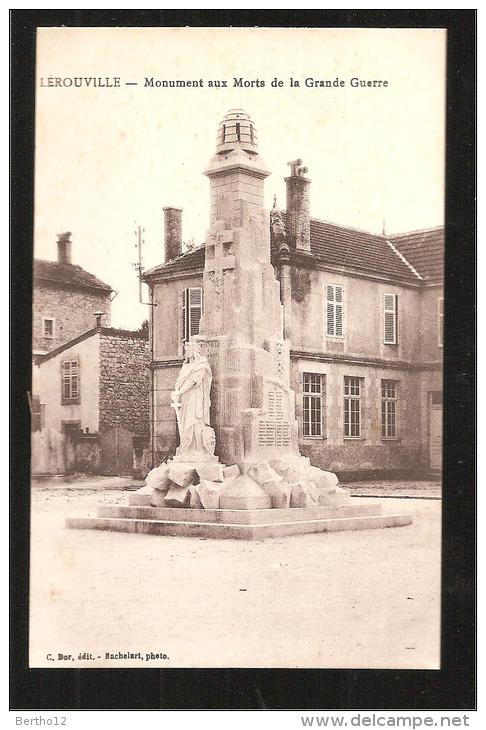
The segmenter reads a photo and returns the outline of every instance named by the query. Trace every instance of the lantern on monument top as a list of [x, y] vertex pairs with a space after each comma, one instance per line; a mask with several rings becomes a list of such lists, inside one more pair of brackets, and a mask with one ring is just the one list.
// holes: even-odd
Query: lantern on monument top
[[231, 109], [224, 117], [218, 129], [216, 153], [221, 154], [229, 152], [239, 147], [249, 153], [258, 154], [257, 136], [255, 127], [250, 115], [241, 109]]

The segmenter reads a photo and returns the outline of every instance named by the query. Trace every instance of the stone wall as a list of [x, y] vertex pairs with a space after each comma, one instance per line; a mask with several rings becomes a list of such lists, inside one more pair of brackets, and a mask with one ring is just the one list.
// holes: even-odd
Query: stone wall
[[[96, 325], [94, 314], [97, 310], [105, 312], [101, 322], [105, 326], [110, 326], [111, 305], [109, 292], [84, 289], [67, 289], [46, 282], [35, 285], [33, 293], [33, 350], [48, 352], [91, 329]], [[43, 317], [55, 320], [53, 338], [43, 337]]]
[[137, 435], [145, 435], [149, 433], [149, 406], [150, 372], [149, 368], [150, 356], [149, 344], [146, 335], [129, 331], [112, 329], [100, 331], [100, 383], [99, 406], [99, 428], [100, 432], [114, 426], [120, 426]]
[[[420, 363], [421, 297], [425, 293], [416, 287], [371, 280], [347, 274], [292, 267], [292, 321], [291, 350], [318, 352], [360, 358], [375, 358], [390, 362]], [[334, 284], [343, 287], [343, 337], [328, 336], [326, 329], [326, 284]], [[384, 344], [383, 310], [383, 294], [398, 294], [398, 343], [394, 345]], [[437, 351], [437, 336], [433, 344]]]

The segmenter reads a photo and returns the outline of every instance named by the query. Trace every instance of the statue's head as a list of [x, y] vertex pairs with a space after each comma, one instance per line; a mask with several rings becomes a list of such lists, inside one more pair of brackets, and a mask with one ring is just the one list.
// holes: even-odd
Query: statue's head
[[192, 358], [198, 357], [201, 355], [199, 342], [193, 338], [186, 342], [184, 349], [185, 356], [189, 358], [194, 357]]
[[205, 452], [211, 455], [214, 455], [216, 443], [215, 430], [209, 426], [205, 426], [201, 432], [201, 436], [203, 447]]

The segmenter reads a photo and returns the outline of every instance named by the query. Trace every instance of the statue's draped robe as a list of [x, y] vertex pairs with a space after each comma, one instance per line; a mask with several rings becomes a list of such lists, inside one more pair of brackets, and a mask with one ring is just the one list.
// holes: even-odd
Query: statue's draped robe
[[193, 452], [203, 452], [202, 433], [203, 428], [209, 425], [210, 393], [212, 376], [210, 367], [205, 357], [198, 357], [194, 361], [183, 364], [175, 385], [176, 390], [186, 389], [191, 382], [191, 387], [180, 395], [180, 404], [178, 421], [180, 437], [180, 445], [177, 451], [178, 455], [189, 454]]

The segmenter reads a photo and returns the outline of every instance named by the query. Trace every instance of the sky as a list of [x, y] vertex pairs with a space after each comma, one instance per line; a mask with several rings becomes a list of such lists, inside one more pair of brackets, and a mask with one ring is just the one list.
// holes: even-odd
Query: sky
[[[133, 264], [137, 256], [134, 233], [137, 223], [145, 227], [143, 261], [146, 269], [163, 262], [163, 206], [183, 207], [183, 240], [203, 244], [209, 221], [209, 182], [202, 173], [215, 150], [217, 128], [227, 110], [239, 106], [251, 115], [258, 132], [259, 150], [272, 174], [265, 182], [265, 206], [271, 209], [274, 194], [280, 207], [284, 208], [287, 161], [300, 157], [309, 170], [312, 217], [375, 232], [397, 233], [443, 224], [445, 147], [445, 31], [438, 29], [111, 28], [39, 28], [37, 46], [34, 256], [56, 260], [56, 233], [72, 231], [73, 261], [113, 287], [118, 293], [112, 304], [112, 325], [136, 329], [148, 315], [148, 307], [138, 302], [138, 282]], [[48, 78], [120, 77], [120, 87], [48, 87]], [[149, 79], [203, 81], [203, 87], [169, 88], [146, 87], [144, 81]], [[388, 81], [388, 87], [351, 87], [350, 78]], [[333, 88], [305, 86], [305, 79], [337, 80], [346, 84]], [[234, 78], [262, 82], [245, 88], [234, 87]], [[209, 80], [227, 80], [227, 88], [209, 88]], [[274, 78], [285, 82], [281, 87], [270, 85]], [[290, 86], [290, 78], [300, 81], [300, 86]], [[144, 285], [144, 302], [149, 299]]]

